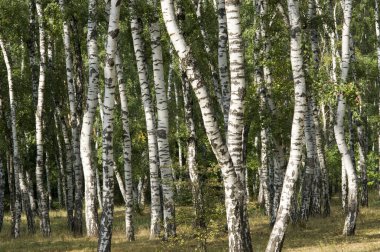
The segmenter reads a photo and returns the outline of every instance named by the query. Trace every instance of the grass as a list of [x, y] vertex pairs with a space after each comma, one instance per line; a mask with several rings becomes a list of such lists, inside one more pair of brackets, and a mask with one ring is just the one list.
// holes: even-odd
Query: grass
[[[380, 202], [374, 192], [370, 198], [370, 208], [361, 208], [357, 222], [356, 235], [352, 237], [345, 237], [341, 235], [344, 221], [344, 216], [341, 212], [338, 198], [333, 198], [332, 214], [329, 218], [313, 217], [305, 224], [290, 224], [287, 231], [283, 251], [305, 251], [309, 252], [326, 251], [380, 251]], [[214, 214], [211, 218], [208, 229], [200, 232], [195, 230], [191, 227], [192, 215], [191, 207], [182, 206], [177, 208], [178, 230], [178, 236], [167, 242], [159, 240], [149, 240], [149, 213], [145, 211], [135, 217], [136, 235], [136, 242], [126, 242], [124, 235], [124, 211], [122, 207], [116, 207], [112, 245], [112, 251], [196, 251], [200, 240], [194, 237], [194, 232], [202, 233], [207, 239], [207, 251], [227, 251], [227, 236], [224, 229], [224, 218], [222, 214]], [[52, 234], [50, 238], [44, 238], [38, 233], [34, 235], [27, 235], [25, 225], [25, 219], [23, 219], [21, 239], [10, 239], [10, 217], [8, 212], [5, 218], [3, 230], [0, 234], [0, 251], [96, 251], [98, 239], [83, 237], [74, 238], [67, 230], [65, 212], [61, 211], [51, 211], [50, 215], [52, 226]], [[263, 215], [263, 211], [257, 208], [256, 203], [249, 203], [251, 229], [254, 251], [264, 251], [270, 232], [267, 217]]]

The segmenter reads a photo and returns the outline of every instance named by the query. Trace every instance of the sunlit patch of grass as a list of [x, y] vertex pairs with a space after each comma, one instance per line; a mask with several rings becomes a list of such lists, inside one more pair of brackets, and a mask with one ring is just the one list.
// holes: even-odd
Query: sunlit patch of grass
[[[376, 193], [371, 193], [370, 208], [361, 208], [357, 222], [356, 235], [352, 237], [341, 236], [344, 222], [344, 216], [340, 208], [340, 200], [336, 197], [332, 199], [332, 214], [329, 218], [311, 217], [308, 222], [301, 224], [290, 224], [287, 232], [283, 251], [311, 252], [340, 251], [380, 251], [380, 201]], [[225, 226], [225, 217], [223, 213], [223, 203], [221, 202], [213, 211], [206, 230], [197, 230], [192, 226], [193, 218], [192, 208], [188, 206], [177, 206], [177, 237], [165, 242], [160, 239], [154, 240], [149, 240], [149, 222], [150, 216], [148, 208], [134, 216], [136, 241], [128, 242], [125, 238], [125, 231], [124, 208], [120, 206], [116, 207], [113, 231], [112, 251], [198, 251], [201, 242], [206, 242], [208, 251], [227, 251], [228, 244]], [[12, 239], [10, 235], [10, 216], [9, 211], [5, 216], [3, 229], [0, 235], [0, 251], [96, 251], [97, 245], [97, 238], [75, 237], [67, 230], [66, 214], [65, 210], [55, 210], [50, 212], [52, 227], [52, 234], [50, 238], [45, 238], [38, 232], [32, 236], [27, 233], [25, 217], [23, 215], [20, 239]], [[264, 251], [270, 234], [269, 218], [265, 216], [256, 203], [252, 201], [249, 205], [250, 224], [254, 251]], [[36, 227], [38, 227], [38, 218], [36, 218]]]

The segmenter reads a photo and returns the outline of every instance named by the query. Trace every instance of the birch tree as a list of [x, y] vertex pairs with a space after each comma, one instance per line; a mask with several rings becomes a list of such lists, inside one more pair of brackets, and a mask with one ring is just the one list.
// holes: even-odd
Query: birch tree
[[38, 205], [40, 216], [40, 225], [43, 236], [50, 236], [51, 231], [47, 197], [43, 179], [44, 167], [43, 152], [44, 154], [43, 126], [42, 120], [43, 115], [44, 95], [45, 86], [46, 64], [45, 32], [43, 21], [44, 19], [43, 8], [41, 0], [36, 0], [36, 7], [38, 19], [40, 56], [39, 77], [38, 93], [37, 106], [35, 117], [36, 121], [36, 143], [37, 147], [36, 170], [36, 179], [37, 189]]
[[287, 0], [290, 25], [290, 45], [291, 49], [290, 53], [292, 70], [295, 90], [294, 91], [294, 111], [291, 134], [290, 155], [285, 175], [280, 201], [279, 207], [277, 212], [276, 221], [273, 228], [266, 248], [266, 252], [277, 251], [281, 251], [284, 239], [285, 232], [288, 224], [291, 205], [291, 200], [294, 193], [295, 183], [298, 177], [299, 168], [303, 146], [303, 127], [307, 108], [306, 97], [306, 87], [303, 66], [303, 62], [301, 36], [301, 28], [299, 10], [299, 2], [296, 0]]
[[[10, 114], [11, 118], [11, 129], [12, 133], [13, 153], [13, 162], [14, 168], [15, 186], [16, 194], [21, 194], [22, 201], [25, 211], [27, 219], [28, 227], [28, 231], [33, 234], [35, 230], [34, 225], [34, 219], [30, 203], [27, 187], [25, 182], [24, 173], [22, 169], [21, 164], [18, 141], [17, 127], [16, 108], [16, 102], [14, 97], [13, 86], [13, 82], [12, 71], [9, 57], [6, 48], [5, 44], [2, 38], [0, 36], [0, 45], [6, 67], [7, 70], [9, 97], [11, 112]], [[21, 213], [21, 208], [19, 210]]]
[[[66, 73], [68, 90], [70, 114], [70, 120], [72, 143], [73, 148], [72, 149], [73, 159], [74, 183], [75, 188], [74, 193], [74, 212], [72, 229], [75, 234], [82, 235], [82, 179], [83, 179], [81, 167], [80, 150], [80, 121], [78, 113], [78, 107], [76, 93], [76, 88], [74, 84], [74, 77], [73, 60], [70, 43], [71, 43], [70, 29], [68, 21], [64, 17], [63, 24], [63, 35], [65, 55]], [[65, 16], [65, 0], [59, 0], [60, 8], [63, 15]]]
[[88, 23], [87, 44], [89, 68], [89, 79], [86, 110], [83, 117], [83, 123], [81, 132], [80, 149], [85, 185], [85, 210], [86, 228], [87, 236], [98, 236], [98, 216], [96, 202], [97, 193], [96, 192], [96, 180], [95, 165], [92, 159], [93, 154], [91, 136], [92, 134], [98, 100], [99, 71], [98, 60], [97, 31], [96, 8], [97, 0], [90, 0], [88, 10], [89, 14]]
[[[348, 210], [344, 225], [343, 234], [348, 236], [355, 234], [356, 221], [358, 210], [358, 201], [357, 203], [358, 190], [357, 179], [355, 170], [348, 147], [345, 141], [344, 126], [344, 117], [346, 105], [346, 100], [342, 91], [338, 95], [338, 103], [336, 115], [336, 123], [334, 126], [334, 132], [339, 151], [342, 157], [342, 165], [346, 172], [348, 180], [348, 204], [347, 208]], [[341, 81], [341, 85], [345, 85], [347, 81], [350, 61], [350, 51], [349, 47], [350, 39], [350, 26], [352, 11], [352, 0], [345, 0], [343, 6], [343, 17], [344, 15], [342, 34], [342, 50]]]
[[132, 241], [135, 239], [134, 234], [134, 226], [132, 217], [133, 211], [133, 199], [132, 168], [132, 164], [131, 159], [132, 151], [130, 131], [129, 115], [127, 97], [127, 93], [125, 79], [123, 75], [122, 61], [119, 48], [118, 48], [115, 55], [115, 63], [118, 81], [118, 85], [120, 97], [121, 111], [121, 116], [123, 128], [123, 151], [124, 171], [125, 193], [125, 201], [126, 207], [125, 214], [126, 232], [126, 236], [128, 241]]
[[160, 196], [159, 169], [157, 161], [158, 161], [157, 139], [155, 123], [153, 106], [151, 98], [148, 79], [147, 66], [146, 62], [144, 44], [142, 36], [142, 25], [140, 20], [138, 19], [136, 11], [136, 0], [130, 0], [130, 22], [134, 49], [140, 86], [143, 105], [144, 109], [146, 126], [148, 138], [148, 144], [149, 166], [150, 176], [151, 198], [151, 212], [150, 235], [150, 239], [157, 238], [160, 232], [160, 227], [161, 205]]
[[115, 54], [117, 47], [117, 40], [119, 33], [119, 26], [120, 10], [121, 0], [111, 0], [110, 7], [110, 12], [106, 45], [106, 59], [104, 71], [105, 83], [103, 117], [103, 149], [102, 153], [103, 165], [103, 209], [100, 223], [100, 227], [98, 245], [98, 251], [111, 251], [112, 226], [113, 220], [114, 196], [114, 190], [113, 167], [115, 163], [113, 153], [113, 130], [114, 118], [113, 114], [115, 94], [116, 75], [115, 68]]
[[225, 0], [217, 0], [218, 27], [218, 67], [219, 77], [221, 89], [221, 97], [223, 108], [224, 120], [225, 126], [227, 129], [230, 101], [230, 83], [228, 67], [228, 52], [227, 43], [228, 39], [227, 28], [227, 23], [225, 9]]
[[161, 182], [163, 198], [163, 213], [165, 234], [165, 238], [176, 235], [175, 213], [174, 196], [174, 192], [173, 169], [170, 154], [168, 137], [169, 129], [169, 117], [165, 85], [163, 59], [162, 54], [160, 26], [157, 13], [158, 9], [156, 0], [152, 0], [150, 4], [152, 5], [154, 13], [151, 17], [149, 26], [152, 52], [153, 73], [155, 88], [157, 112], [157, 139], [160, 171], [161, 175]]
[[[236, 172], [229, 152], [222, 138], [215, 116], [208, 91], [203, 80], [199, 69], [194, 58], [179, 29], [175, 14], [173, 0], [161, 0], [161, 6], [166, 28], [172, 43], [180, 59], [180, 63], [186, 74], [200, 105], [204, 126], [213, 151], [221, 167], [225, 190], [225, 203], [227, 218], [227, 223], [229, 234], [229, 251], [252, 251], [252, 246], [250, 238], [249, 225], [245, 218], [246, 209], [244, 193], [244, 187], [237, 174], [240, 170]], [[239, 107], [236, 103], [236, 111], [232, 112], [230, 107], [230, 115], [237, 112], [234, 116], [239, 117]], [[241, 61], [237, 55], [235, 64], [239, 65]], [[234, 158], [238, 159], [237, 154]]]

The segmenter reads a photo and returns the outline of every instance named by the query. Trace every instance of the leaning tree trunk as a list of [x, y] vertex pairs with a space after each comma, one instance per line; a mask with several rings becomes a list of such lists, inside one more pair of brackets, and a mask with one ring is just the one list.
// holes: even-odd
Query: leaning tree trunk
[[157, 161], [158, 160], [157, 153], [157, 140], [153, 106], [149, 88], [148, 75], [145, 54], [144, 44], [142, 34], [142, 27], [141, 20], [138, 19], [135, 8], [136, 2], [132, 0], [130, 8], [132, 37], [137, 66], [143, 104], [144, 108], [148, 140], [149, 163], [150, 175], [151, 197], [151, 220], [150, 239], [157, 238], [160, 232], [160, 221], [161, 211], [160, 192], [159, 173]]
[[131, 157], [132, 153], [131, 140], [129, 125], [129, 116], [127, 98], [127, 93], [125, 80], [123, 74], [123, 70], [119, 47], [115, 55], [115, 63], [118, 81], [119, 92], [120, 96], [121, 112], [121, 116], [123, 128], [123, 147], [124, 169], [125, 193], [125, 198], [126, 208], [125, 213], [126, 235], [128, 241], [132, 241], [135, 239], [134, 234], [134, 228], [132, 216], [133, 212], [133, 195], [132, 172], [132, 168]]
[[296, 0], [288, 0], [288, 8], [291, 34], [290, 39], [291, 53], [290, 51], [292, 69], [295, 88], [295, 101], [291, 135], [290, 154], [289, 160], [284, 180], [281, 196], [279, 208], [277, 212], [276, 221], [272, 230], [266, 250], [268, 252], [277, 251], [281, 251], [284, 239], [285, 232], [288, 224], [291, 205], [291, 199], [294, 194], [295, 185], [298, 175], [301, 160], [303, 145], [303, 126], [307, 109], [305, 75], [304, 77], [301, 35], [301, 28], [299, 10], [299, 2]]
[[[223, 141], [215, 115], [207, 88], [201, 77], [201, 74], [195, 59], [186, 43], [177, 23], [174, 9], [173, 0], [161, 0], [161, 5], [166, 28], [170, 37], [170, 39], [180, 59], [180, 63], [186, 71], [186, 74], [200, 105], [204, 126], [213, 151], [221, 168], [224, 182], [225, 194], [225, 203], [227, 219], [227, 223], [229, 236], [229, 247], [230, 251], [252, 251], [252, 247], [249, 232], [249, 223], [245, 221], [246, 205], [244, 194], [244, 188], [243, 181], [238, 177], [237, 172], [242, 172], [239, 168], [236, 172], [226, 145]], [[237, 103], [235, 109], [241, 109]], [[234, 158], [238, 159], [238, 152]], [[236, 114], [233, 116], [237, 117], [240, 116]], [[238, 62], [238, 66], [240, 63], [240, 58]], [[241, 144], [238, 148], [241, 150]], [[230, 116], [232, 114], [230, 108]]]
[[106, 46], [106, 62], [104, 70], [105, 83], [103, 117], [103, 149], [102, 153], [103, 165], [103, 209], [100, 224], [100, 228], [98, 244], [98, 251], [111, 251], [112, 225], [113, 221], [114, 199], [114, 187], [113, 168], [115, 161], [114, 162], [113, 145], [113, 129], [114, 119], [113, 112], [114, 108], [116, 76], [115, 67], [115, 53], [117, 49], [117, 40], [119, 32], [119, 21], [121, 0], [111, 0], [110, 5], [110, 10]]
[[41, 223], [40, 224], [41, 229], [43, 236], [50, 236], [51, 231], [49, 214], [47, 198], [46, 191], [44, 187], [44, 181], [43, 177], [44, 169], [44, 162], [43, 158], [44, 148], [43, 134], [42, 133], [43, 127], [42, 122], [44, 98], [45, 82], [46, 63], [45, 42], [45, 32], [43, 22], [43, 9], [42, 5], [41, 0], [36, 0], [36, 6], [38, 19], [39, 33], [40, 57], [39, 83], [38, 88], [38, 92], [37, 107], [35, 116], [36, 122], [36, 144], [37, 148], [36, 169], [36, 179], [37, 189], [38, 205]]
[[174, 194], [174, 187], [172, 162], [170, 156], [168, 133], [169, 133], [169, 117], [164, 75], [163, 57], [162, 56], [161, 38], [157, 4], [155, 0], [153, 0], [151, 4], [153, 7], [153, 12], [149, 27], [151, 40], [152, 56], [153, 72], [155, 88], [157, 112], [157, 139], [160, 171], [161, 175], [161, 182], [163, 198], [163, 212], [165, 235], [165, 239], [176, 235], [175, 213]]
[[[336, 115], [336, 123], [334, 127], [334, 131], [339, 151], [342, 157], [342, 165], [346, 171], [348, 182], [348, 201], [347, 210], [348, 210], [343, 230], [343, 234], [348, 236], [355, 234], [356, 220], [358, 212], [358, 204], [357, 200], [358, 192], [357, 178], [353, 162], [351, 158], [349, 149], [345, 141], [344, 126], [344, 117], [346, 105], [346, 101], [343, 93], [339, 93], [338, 98], [338, 105]], [[352, 10], [352, 0], [347, 0], [344, 2], [343, 11], [344, 17], [342, 33], [342, 54], [341, 85], [344, 85], [347, 81], [350, 59], [349, 41], [350, 39], [350, 26]]]
[[88, 89], [86, 110], [84, 114], [80, 142], [80, 152], [81, 156], [85, 187], [85, 216], [87, 236], [98, 236], [98, 215], [96, 201], [96, 174], [95, 172], [96, 166], [92, 161], [93, 150], [92, 149], [92, 134], [95, 116], [98, 103], [97, 95], [99, 91], [99, 73], [98, 56], [97, 35], [97, 31], [96, 8], [97, 0], [90, 0], [88, 10], [89, 11], [88, 24], [87, 44], [89, 68], [89, 80]]
[[8, 79], [10, 108], [11, 110], [10, 117], [11, 115], [11, 124], [13, 152], [14, 173], [15, 179], [15, 186], [16, 194], [21, 194], [22, 202], [24, 210], [25, 209], [27, 219], [28, 227], [28, 231], [33, 234], [35, 230], [34, 225], [34, 220], [28, 193], [28, 190], [25, 182], [23, 170], [22, 170], [21, 166], [17, 135], [17, 128], [16, 121], [17, 123], [16, 112], [16, 106], [14, 97], [12, 72], [10, 63], [4, 42], [0, 37], [0, 45], [3, 56], [6, 66]]

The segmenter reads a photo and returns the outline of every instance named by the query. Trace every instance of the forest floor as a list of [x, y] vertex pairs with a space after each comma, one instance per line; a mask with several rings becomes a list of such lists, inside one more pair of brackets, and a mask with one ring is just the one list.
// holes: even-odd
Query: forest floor
[[[332, 215], [326, 218], [312, 216], [307, 223], [290, 224], [287, 232], [283, 251], [305, 251], [310, 252], [321, 251], [380, 251], [380, 201], [374, 191], [370, 197], [370, 208], [361, 208], [357, 222], [356, 235], [352, 237], [345, 237], [341, 235], [344, 221], [344, 216], [340, 210], [338, 197], [332, 198]], [[199, 238], [194, 238], [194, 232], [203, 235], [203, 245], [206, 240], [207, 251], [227, 251], [227, 237], [224, 227], [223, 218], [221, 214], [215, 216], [214, 220], [210, 220], [208, 229], [201, 231], [192, 228], [192, 214], [191, 207], [177, 207], [178, 236], [166, 242], [159, 240], [149, 240], [149, 213], [145, 211], [135, 216], [136, 242], [126, 242], [124, 234], [124, 209], [120, 206], [115, 208], [115, 218], [112, 245], [112, 251], [197, 251], [201, 242]], [[34, 235], [26, 235], [24, 218], [21, 239], [10, 239], [10, 217], [8, 212], [5, 218], [3, 230], [0, 234], [0, 251], [96, 251], [97, 245], [97, 239], [84, 237], [75, 238], [67, 231], [65, 211], [51, 210], [50, 215], [52, 226], [52, 234], [50, 238], [44, 238], [38, 233]], [[258, 209], [257, 204], [253, 202], [249, 204], [250, 218], [250, 224], [254, 251], [264, 251], [270, 232], [270, 228], [268, 224], [268, 218], [264, 215], [262, 210]]]

